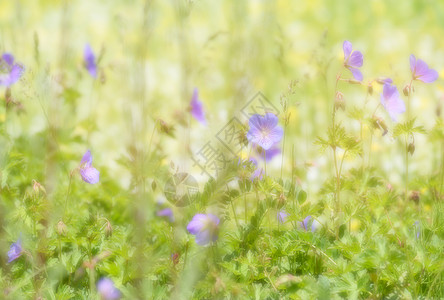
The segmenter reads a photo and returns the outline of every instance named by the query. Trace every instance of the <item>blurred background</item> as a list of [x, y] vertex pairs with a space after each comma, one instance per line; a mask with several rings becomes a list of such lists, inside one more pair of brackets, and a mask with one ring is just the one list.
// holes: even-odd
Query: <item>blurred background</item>
[[[2, 219], [20, 219], [20, 213], [9, 215], [22, 196], [22, 191], [30, 191], [32, 178], [43, 184], [57, 211], [49, 223], [55, 225], [64, 214], [63, 205], [70, 187], [69, 174], [77, 166], [86, 150], [90, 149], [94, 158], [93, 164], [101, 173], [101, 190], [86, 189], [78, 183], [73, 184], [71, 201], [80, 207], [82, 212], [107, 212], [114, 223], [131, 221], [136, 230], [130, 239], [135, 240], [151, 230], [162, 229], [161, 224], [152, 229], [143, 225], [157, 201], [163, 201], [162, 189], [172, 172], [187, 172], [197, 179], [201, 191], [209, 178], [195, 165], [193, 158], [206, 143], [217, 141], [216, 135], [234, 116], [246, 126], [249, 120], [240, 112], [259, 92], [282, 113], [281, 99], [287, 99], [291, 118], [287, 128], [284, 160], [278, 155], [268, 166], [270, 174], [278, 176], [283, 161], [283, 177], [289, 177], [295, 171], [299, 182], [314, 203], [319, 200], [316, 196], [326, 179], [334, 174], [330, 152], [322, 154], [314, 143], [318, 136], [325, 137], [333, 109], [336, 75], [341, 71], [344, 78], [352, 78], [351, 72], [343, 69], [343, 41], [347, 40], [364, 55], [363, 84], [351, 84], [341, 81], [338, 88], [344, 95], [345, 110], [338, 111], [337, 119], [355, 136], [364, 140], [362, 157], [346, 159], [343, 172], [362, 164], [375, 167], [385, 183], [401, 187], [405, 168], [403, 140], [392, 137], [394, 124], [381, 106], [375, 113], [388, 126], [388, 134], [371, 130], [366, 119], [371, 118], [380, 101], [381, 85], [373, 80], [380, 77], [391, 77], [406, 102], [401, 90], [411, 79], [409, 56], [413, 53], [439, 72], [440, 78], [434, 84], [414, 83], [415, 91], [411, 100], [412, 115], [417, 116], [417, 123], [429, 131], [442, 116], [444, 61], [444, 1], [421, 0], [413, 1], [383, 0], [355, 1], [318, 0], [302, 1], [230, 1], [46, 0], [0, 1], [0, 52], [11, 52], [25, 67], [25, 75], [10, 90], [16, 105], [0, 108], [1, 137], [0, 148], [2, 175]], [[415, 136], [416, 151], [411, 160], [412, 190], [422, 177], [436, 172], [443, 152], [442, 140], [419, 134]], [[194, 87], [198, 89], [207, 117], [207, 126], [201, 125], [190, 116], [189, 107]], [[92, 78], [84, 66], [83, 51], [88, 43], [98, 59], [98, 79]], [[5, 254], [10, 242], [24, 227], [5, 226], [1, 248]], [[116, 251], [116, 263], [107, 265], [105, 271], [117, 277], [119, 257], [134, 257], [127, 248]], [[185, 233], [183, 228], [179, 233], [167, 232], [157, 243]], [[114, 239], [122, 238], [126, 229], [116, 226]], [[141, 267], [151, 264], [157, 257], [141, 262]], [[184, 280], [181, 286], [186, 290], [188, 281]], [[171, 254], [166, 249], [158, 255]]]
[[[444, 5], [441, 1], [303, 1], [296, 3], [291, 1], [33, 1], [17, 1], [0, 2], [1, 50], [12, 54], [27, 67], [23, 83], [13, 89], [13, 94], [23, 105], [23, 114], [11, 117], [7, 132], [16, 137], [24, 133], [37, 134], [47, 127], [63, 128], [67, 136], [79, 139], [59, 140], [60, 146], [74, 153], [91, 147], [99, 164], [108, 166], [113, 173], [118, 173], [122, 184], [129, 184], [129, 174], [115, 162], [127, 153], [127, 144], [148, 142], [156, 120], [161, 119], [175, 128], [177, 139], [164, 138], [162, 142], [167, 157], [186, 171], [190, 171], [193, 164], [190, 157], [208, 141], [259, 91], [277, 107], [291, 80], [300, 82], [290, 102], [292, 112], [287, 148], [294, 144], [298, 163], [313, 162], [319, 167], [327, 163], [319, 156], [313, 143], [315, 137], [324, 134], [329, 121], [332, 106], [335, 77], [343, 65], [342, 41], [349, 40], [364, 56], [364, 84], [355, 86], [340, 83], [339, 90], [344, 93], [347, 109], [362, 106], [366, 98], [367, 83], [380, 76], [391, 77], [400, 90], [410, 79], [409, 54], [414, 54], [442, 73], [444, 61], [442, 40]], [[418, 120], [427, 128], [433, 126], [437, 110], [442, 103], [443, 89], [420, 84], [412, 101], [412, 111], [418, 112]], [[390, 156], [385, 160], [376, 160], [397, 181], [397, 173], [402, 170], [402, 158], [391, 150], [394, 142], [387, 136], [374, 141], [375, 156]], [[201, 126], [189, 117], [187, 112], [194, 86], [198, 88], [209, 121], [207, 127]], [[99, 79], [93, 80], [83, 66], [83, 48], [88, 42], [99, 59]], [[428, 172], [434, 162], [427, 147], [416, 147], [422, 171]], [[373, 111], [379, 101], [380, 86], [374, 84], [374, 94], [369, 98], [368, 111]], [[345, 126], [359, 129], [359, 121], [347, 120]], [[377, 112], [392, 125], [383, 109]], [[352, 77], [347, 70], [343, 77]]]

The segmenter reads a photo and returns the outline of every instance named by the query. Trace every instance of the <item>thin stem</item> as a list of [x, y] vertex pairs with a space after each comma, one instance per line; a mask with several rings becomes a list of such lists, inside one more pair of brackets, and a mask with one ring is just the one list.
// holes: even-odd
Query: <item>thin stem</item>
[[280, 177], [282, 180], [283, 176], [283, 169], [284, 155], [285, 149], [286, 133], [287, 124], [286, 122], [284, 127], [283, 142], [282, 148], [281, 163], [281, 168]]
[[[408, 137], [406, 137], [405, 140], [405, 168], [406, 166], [405, 175], [405, 192], [404, 199], [406, 203], [408, 200], [408, 192], [409, 188], [408, 186], [409, 170], [409, 166]], [[412, 90], [412, 86], [413, 78], [412, 78], [409, 84], [408, 89], [407, 109], [407, 121], [411, 120], [410, 119], [410, 101]]]
[[335, 210], [337, 214], [339, 211], [339, 200], [340, 202], [339, 196], [340, 198], [339, 193], [340, 183], [339, 172], [337, 163], [336, 148], [336, 146], [333, 150], [334, 165], [335, 169], [336, 179], [336, 183], [335, 202], [336, 206]]
[[266, 179], [267, 175], [267, 171], [266, 156], [266, 152], [263, 148], [263, 152], [264, 166], [264, 176]]
[[73, 171], [71, 171], [69, 177], [69, 181], [67, 193], [65, 201], [65, 203], [63, 215], [63, 219], [64, 219], [66, 212], [67, 205], [70, 193], [72, 180], [73, 175]]
[[247, 224], [248, 217], [247, 208], [247, 199], [246, 195], [247, 183], [245, 179], [245, 184], [244, 199], [244, 208], [245, 212], [244, 210], [245, 218], [245, 224]]
[[405, 197], [404, 197], [406, 204], [408, 200], [408, 187], [409, 169], [409, 158], [408, 143], [408, 139], [409, 138], [405, 137]]

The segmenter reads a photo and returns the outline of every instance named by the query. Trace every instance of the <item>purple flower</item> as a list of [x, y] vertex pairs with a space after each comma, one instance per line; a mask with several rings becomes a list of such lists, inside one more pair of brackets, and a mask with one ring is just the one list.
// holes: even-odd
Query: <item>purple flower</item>
[[416, 57], [412, 54], [411, 53], [410, 60], [410, 66], [412, 74], [412, 78], [415, 80], [419, 80], [424, 82], [425, 83], [429, 83], [433, 82], [438, 79], [439, 76], [437, 71], [433, 69], [430, 69], [426, 63], [422, 60], [420, 59], [416, 59]]
[[196, 244], [204, 246], [211, 242], [215, 242], [218, 238], [219, 226], [220, 221], [218, 217], [212, 214], [196, 214], [187, 226], [187, 230], [192, 234], [196, 236]]
[[319, 223], [310, 216], [308, 216], [301, 222], [299, 222], [299, 225], [304, 229], [307, 231], [310, 229], [313, 232], [317, 230], [319, 226]]
[[202, 102], [199, 99], [198, 93], [198, 89], [196, 87], [193, 92], [193, 93], [190, 106], [191, 108], [191, 113], [194, 118], [199, 122], [204, 125], [206, 125], [205, 111], [204, 111]]
[[251, 173], [250, 180], [253, 181], [254, 181], [255, 178], [258, 178], [258, 180], [262, 180], [263, 179], [263, 175], [264, 171], [262, 168], [258, 167], [258, 163], [256, 159], [254, 158], [250, 158], [250, 162], [256, 167], [252, 174]]
[[386, 110], [389, 114], [392, 120], [395, 122], [397, 121], [397, 116], [400, 114], [404, 113], [406, 109], [403, 101], [400, 97], [399, 93], [396, 87], [396, 86], [386, 83], [383, 87], [383, 91], [381, 95], [381, 103]]
[[264, 117], [258, 114], [253, 115], [249, 120], [249, 126], [250, 128], [247, 134], [248, 140], [252, 143], [260, 146], [265, 150], [269, 150], [273, 145], [277, 143], [282, 139], [283, 133], [283, 129], [278, 124], [278, 120], [277, 116], [271, 113], [266, 113]]
[[10, 86], [19, 80], [23, 74], [24, 70], [24, 68], [21, 64], [17, 63], [14, 63], [14, 57], [12, 54], [8, 53], [4, 53], [0, 59], [0, 86], [4, 86], [8, 87]]
[[279, 211], [277, 214], [277, 218], [279, 222], [283, 224], [284, 223], [285, 223], [288, 216], [289, 216], [286, 212], [282, 210], [283, 211]]
[[276, 145], [273, 145], [270, 149], [266, 150], [259, 146], [256, 146], [255, 149], [259, 157], [261, 157], [263, 160], [264, 158], [264, 151], [265, 153], [265, 160], [267, 161], [271, 161], [273, 158], [281, 153], [281, 149]]
[[114, 284], [112, 280], [106, 277], [103, 277], [98, 281], [97, 286], [97, 290], [102, 299], [106, 300], [110, 300], [119, 299], [121, 296], [119, 289], [115, 288]]
[[83, 180], [88, 183], [93, 184], [98, 183], [99, 181], [99, 171], [93, 167], [92, 166], [92, 156], [90, 150], [88, 150], [84, 155], [80, 163], [80, 174]]
[[20, 257], [23, 253], [22, 244], [21, 246], [21, 241], [20, 239], [15, 243], [13, 243], [10, 247], [10, 249], [7, 254], [8, 256], [8, 263], [9, 263]]
[[94, 54], [92, 49], [89, 44], [86, 44], [84, 48], [84, 63], [86, 68], [90, 74], [93, 78], [97, 78], [97, 69], [96, 58]]
[[353, 76], [356, 80], [361, 81], [363, 80], [363, 76], [361, 72], [358, 68], [362, 67], [363, 63], [363, 56], [361, 52], [359, 51], [352, 51], [352, 44], [348, 41], [344, 41], [343, 45], [344, 59], [344, 66], [352, 72]]
[[157, 216], [164, 217], [168, 217], [168, 218], [170, 222], [174, 222], [174, 217], [173, 212], [171, 208], [167, 208], [157, 211]]

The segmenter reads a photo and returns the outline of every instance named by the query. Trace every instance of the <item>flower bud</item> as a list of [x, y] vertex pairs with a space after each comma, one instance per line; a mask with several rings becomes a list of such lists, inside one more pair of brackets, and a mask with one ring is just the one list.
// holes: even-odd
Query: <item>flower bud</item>
[[417, 204], [419, 203], [420, 197], [420, 192], [418, 191], [412, 191], [409, 198]]
[[171, 259], [174, 265], [177, 265], [179, 262], [179, 257], [180, 257], [179, 253], [174, 253], [171, 255]]
[[56, 227], [57, 233], [60, 235], [66, 235], [67, 229], [67, 227], [64, 222], [60, 220], [57, 224]]
[[343, 99], [343, 95], [342, 93], [338, 91], [336, 94], [335, 99], [335, 105], [334, 103], [335, 110], [336, 110], [340, 109], [345, 110], [345, 101]]
[[107, 220], [105, 227], [105, 236], [108, 237], [112, 236], [113, 229], [111, 223]]
[[403, 89], [403, 93], [405, 96], [409, 96], [410, 92], [410, 88], [409, 85], [406, 85]]
[[378, 129], [379, 129], [383, 132], [382, 135], [383, 136], [385, 136], [388, 132], [388, 128], [383, 119], [377, 116], [373, 116], [372, 121], [373, 128]]
[[38, 193], [37, 194], [41, 191], [44, 193], [46, 193], [46, 191], [44, 187], [38, 182], [36, 180], [32, 180], [33, 188], [34, 192]]
[[279, 209], [283, 207], [287, 199], [283, 193], [281, 194], [280, 195], [277, 202], [277, 208]]
[[408, 146], [407, 150], [410, 155], [413, 155], [415, 151], [415, 147], [414, 142], [411, 142]]
[[368, 87], [367, 88], [368, 94], [371, 95], [373, 94], [373, 87], [372, 83], [369, 83]]

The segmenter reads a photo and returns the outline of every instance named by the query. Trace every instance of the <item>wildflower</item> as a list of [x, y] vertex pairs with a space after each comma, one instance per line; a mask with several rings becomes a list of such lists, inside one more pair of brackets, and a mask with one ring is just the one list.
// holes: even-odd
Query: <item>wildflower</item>
[[352, 44], [348, 41], [344, 41], [343, 45], [344, 59], [344, 66], [352, 72], [353, 76], [356, 80], [361, 81], [363, 80], [363, 76], [361, 72], [358, 68], [360, 68], [363, 64], [363, 56], [361, 52], [359, 51], [352, 51]]
[[20, 257], [23, 253], [22, 244], [21, 246], [21, 241], [20, 239], [16, 241], [18, 242], [13, 243], [10, 247], [10, 249], [7, 254], [8, 256], [8, 263], [9, 263], [15, 260]]
[[430, 69], [426, 63], [422, 60], [420, 59], [416, 59], [416, 57], [412, 54], [411, 53], [410, 60], [410, 66], [412, 74], [412, 79], [415, 80], [419, 80], [425, 83], [429, 83], [433, 82], [438, 79], [438, 73], [435, 69]]
[[103, 277], [98, 281], [97, 286], [97, 290], [99, 294], [103, 300], [110, 300], [119, 299], [121, 296], [119, 289], [115, 288], [114, 284], [112, 280], [106, 277]]
[[255, 178], [258, 178], [258, 180], [262, 180], [263, 179], [263, 175], [264, 171], [262, 168], [258, 167], [258, 163], [256, 159], [252, 158], [250, 158], [250, 162], [255, 166], [255, 169], [251, 175], [250, 178], [251, 181], [254, 181]]
[[199, 99], [198, 93], [198, 89], [196, 87], [193, 92], [193, 93], [190, 106], [191, 108], [191, 113], [194, 118], [199, 122], [204, 125], [206, 125], [205, 111], [204, 111], [202, 102]]
[[80, 174], [83, 180], [88, 183], [93, 184], [98, 183], [99, 181], [99, 171], [93, 167], [92, 166], [92, 156], [90, 150], [88, 150], [84, 155], [80, 163]]
[[168, 218], [170, 222], [174, 222], [174, 217], [173, 212], [171, 208], [167, 208], [157, 211], [157, 216], [164, 217], [168, 217]]
[[67, 227], [65, 223], [61, 220], [57, 223], [56, 227], [57, 233], [60, 235], [66, 235], [67, 231]]
[[381, 103], [388, 113], [393, 121], [396, 122], [397, 120], [397, 116], [400, 114], [404, 113], [406, 109], [403, 101], [400, 97], [399, 93], [396, 87], [396, 86], [386, 83], [383, 87], [383, 91], [381, 95]]
[[93, 78], [97, 78], [97, 69], [96, 58], [89, 44], [86, 44], [84, 50], [84, 63], [86, 68], [90, 74]]
[[277, 213], [277, 218], [279, 222], [283, 224], [284, 223], [285, 223], [288, 216], [288, 214], [284, 211], [282, 210]]
[[277, 143], [282, 139], [283, 133], [283, 129], [278, 124], [278, 120], [277, 116], [271, 113], [266, 113], [264, 117], [258, 114], [253, 115], [249, 120], [249, 126], [250, 128], [247, 134], [248, 140], [252, 143], [260, 146], [265, 150], [269, 150], [273, 145]]
[[307, 231], [310, 229], [312, 232], [316, 231], [319, 227], [320, 223], [311, 217], [313, 216], [307, 216], [303, 221], [299, 222], [299, 225], [304, 229]]
[[219, 226], [220, 221], [218, 217], [212, 214], [196, 214], [187, 226], [187, 230], [192, 234], [196, 236], [196, 243], [199, 245], [206, 245], [211, 242], [215, 242], [218, 238]]
[[1, 56], [0, 61], [0, 86], [4, 86], [8, 87], [10, 86], [19, 80], [23, 74], [24, 68], [21, 64], [17, 63], [14, 63], [14, 56], [9, 53], [5, 53]]

